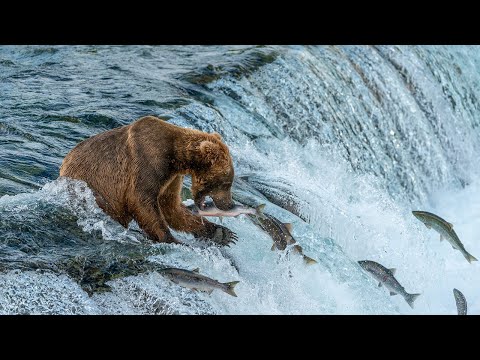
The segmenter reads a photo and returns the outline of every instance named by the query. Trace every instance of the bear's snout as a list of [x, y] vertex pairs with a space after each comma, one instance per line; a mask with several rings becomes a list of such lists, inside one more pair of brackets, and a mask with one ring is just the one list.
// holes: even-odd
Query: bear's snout
[[231, 192], [229, 191], [220, 191], [213, 193], [211, 196], [217, 208], [221, 210], [227, 211], [233, 208], [234, 204], [232, 200]]

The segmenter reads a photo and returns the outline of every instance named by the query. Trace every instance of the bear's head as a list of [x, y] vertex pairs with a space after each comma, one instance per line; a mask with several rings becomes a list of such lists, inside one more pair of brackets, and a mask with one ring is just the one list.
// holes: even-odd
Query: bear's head
[[213, 132], [208, 140], [202, 140], [198, 146], [198, 165], [197, 170], [192, 176], [192, 196], [197, 207], [202, 208], [206, 196], [210, 196], [213, 200], [218, 208], [222, 210], [228, 210], [234, 206], [232, 201], [231, 188], [234, 177], [234, 173], [233, 162], [227, 146], [222, 142], [219, 134]]

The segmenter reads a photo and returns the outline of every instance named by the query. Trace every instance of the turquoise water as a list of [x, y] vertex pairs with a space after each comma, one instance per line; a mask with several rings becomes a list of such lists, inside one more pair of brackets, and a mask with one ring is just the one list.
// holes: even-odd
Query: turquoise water
[[[0, 46], [0, 288], [0, 313], [132, 313], [351, 314], [455, 314], [452, 287], [460, 289], [469, 301], [469, 313], [478, 313], [478, 263], [468, 264], [462, 256], [411, 216], [411, 210], [430, 210], [451, 221], [467, 250], [477, 257], [480, 253], [478, 238], [480, 208], [478, 183], [480, 54], [479, 47], [318, 46], [264, 47], [244, 46], [186, 47], [78, 46]], [[247, 218], [226, 219], [224, 223], [239, 235], [238, 245], [225, 249], [194, 241], [190, 235], [176, 234], [192, 247], [148, 243], [133, 222], [128, 231], [110, 219], [97, 207], [87, 187], [75, 182], [76, 198], [68, 196], [65, 181], [56, 180], [62, 159], [78, 142], [97, 133], [129, 123], [143, 115], [155, 115], [181, 126], [220, 132], [231, 149], [237, 175], [250, 174], [248, 181], [236, 181], [234, 191], [236, 199], [248, 203], [267, 202], [266, 212], [293, 224], [293, 235], [306, 254], [318, 260], [318, 264], [306, 267], [300, 258], [270, 251], [272, 240]], [[200, 269], [202, 273], [224, 282], [238, 280], [237, 299], [216, 291], [210, 296], [191, 292], [163, 279], [155, 270], [165, 266]], [[409, 292], [422, 292], [413, 311], [399, 296], [392, 297], [355, 263], [366, 258], [397, 269], [396, 277]], [[282, 209], [288, 201], [294, 204], [292, 212]]]

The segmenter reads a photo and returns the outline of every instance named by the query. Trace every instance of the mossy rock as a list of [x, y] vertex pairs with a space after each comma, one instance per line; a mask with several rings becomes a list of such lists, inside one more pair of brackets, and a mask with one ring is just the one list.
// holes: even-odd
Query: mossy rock
[[190, 188], [186, 187], [188, 186], [183, 185], [182, 188], [181, 193], [181, 197], [182, 201], [184, 201], [188, 199], [192, 199], [192, 194]]

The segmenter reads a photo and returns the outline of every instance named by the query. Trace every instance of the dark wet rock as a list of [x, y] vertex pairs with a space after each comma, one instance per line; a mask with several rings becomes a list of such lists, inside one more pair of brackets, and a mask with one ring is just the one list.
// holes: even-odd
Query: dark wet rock
[[159, 107], [163, 109], [172, 110], [176, 109], [189, 104], [192, 102], [189, 99], [177, 98], [176, 99], [172, 99], [167, 101], [145, 100], [141, 100], [137, 101], [137, 103], [143, 105], [151, 107]]
[[241, 177], [241, 180], [246, 181], [272, 203], [284, 209], [297, 216], [303, 220], [309, 222], [308, 218], [301, 212], [301, 203], [300, 201], [291, 190], [294, 185], [283, 179], [273, 180], [268, 180], [261, 176], [252, 174], [254, 175], [248, 175]]
[[110, 286], [106, 284], [109, 281], [120, 278], [130, 276], [134, 276], [149, 271], [159, 270], [159, 266], [149, 262], [144, 257], [132, 258], [124, 256], [113, 260], [98, 258], [91, 258], [84, 256], [80, 256], [68, 260], [58, 265], [58, 271], [66, 273], [80, 285], [84, 291], [91, 295], [96, 292], [110, 291]]
[[229, 75], [238, 78], [250, 74], [262, 66], [272, 62], [277, 58], [278, 53], [270, 49], [260, 48], [243, 51], [231, 61], [224, 64], [209, 64], [202, 68], [185, 73], [179, 77], [180, 79], [196, 85], [204, 85], [212, 82], [224, 76], [228, 76]]

